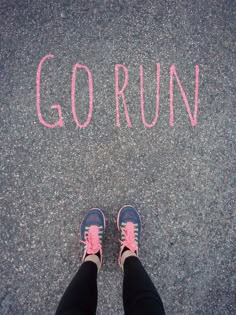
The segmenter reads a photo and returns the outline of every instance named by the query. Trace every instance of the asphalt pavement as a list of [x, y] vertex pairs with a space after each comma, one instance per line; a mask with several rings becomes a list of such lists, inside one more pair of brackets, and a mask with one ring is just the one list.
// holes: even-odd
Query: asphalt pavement
[[[51, 0], [30, 1], [0, 0], [0, 126], [1, 170], [0, 199], [0, 251], [0, 315], [53, 315], [58, 302], [80, 264], [79, 225], [84, 213], [91, 207], [99, 207], [105, 211], [108, 223], [104, 244], [104, 265], [98, 277], [99, 297], [97, 315], [123, 314], [122, 295], [122, 274], [117, 263], [119, 245], [115, 222], [117, 212], [123, 204], [133, 204], [142, 214], [143, 226], [140, 259], [153, 280], [163, 300], [167, 315], [232, 315], [236, 313], [235, 294], [235, 171], [236, 165], [235, 138], [236, 2], [232, 0], [158, 0], [116, 0]], [[142, 80], [144, 101], [144, 116], [141, 110]], [[157, 94], [159, 99], [158, 117], [155, 121]], [[143, 81], [140, 75], [140, 65], [143, 65]], [[197, 76], [196, 65], [200, 69]]]

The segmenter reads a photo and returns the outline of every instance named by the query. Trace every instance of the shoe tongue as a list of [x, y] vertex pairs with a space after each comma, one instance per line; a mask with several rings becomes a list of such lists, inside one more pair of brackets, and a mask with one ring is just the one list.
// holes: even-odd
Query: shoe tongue
[[92, 232], [97, 232], [99, 230], [98, 226], [94, 225], [92, 225], [89, 227], [89, 231]]
[[96, 254], [100, 249], [99, 234], [98, 236], [99, 230], [98, 226], [92, 225], [94, 226], [90, 226], [89, 230], [88, 234], [89, 232], [88, 240], [89, 244], [88, 251], [89, 254]]
[[127, 222], [126, 225], [126, 229], [133, 229], [134, 227], [134, 223], [130, 222]]
[[135, 238], [134, 224], [132, 222], [128, 222], [126, 225], [126, 235], [124, 244], [130, 251], [135, 252], [137, 249], [137, 244]]

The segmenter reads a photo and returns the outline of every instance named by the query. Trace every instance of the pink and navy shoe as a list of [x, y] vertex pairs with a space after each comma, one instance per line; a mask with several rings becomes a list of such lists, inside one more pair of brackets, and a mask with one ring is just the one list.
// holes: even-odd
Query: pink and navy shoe
[[129, 205], [124, 205], [120, 210], [117, 217], [117, 225], [118, 229], [120, 232], [120, 240], [121, 246], [118, 260], [120, 267], [121, 265], [121, 257], [123, 253], [125, 250], [129, 250], [133, 253], [135, 253], [138, 257], [138, 253], [141, 235], [141, 219], [139, 214], [137, 210], [133, 207]]
[[82, 221], [80, 228], [80, 233], [81, 241], [80, 241], [83, 245], [83, 252], [82, 263], [88, 255], [97, 255], [100, 259], [100, 264], [99, 271], [102, 265], [102, 242], [106, 224], [105, 221], [105, 217], [101, 209], [95, 208], [91, 208], [93, 209], [88, 210]]

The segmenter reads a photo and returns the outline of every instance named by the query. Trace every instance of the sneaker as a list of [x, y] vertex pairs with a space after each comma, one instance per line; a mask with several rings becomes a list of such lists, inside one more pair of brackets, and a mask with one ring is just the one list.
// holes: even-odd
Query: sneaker
[[117, 217], [117, 225], [118, 229], [120, 232], [120, 237], [119, 242], [120, 240], [121, 246], [118, 261], [120, 266], [122, 267], [121, 264], [121, 259], [122, 255], [125, 250], [129, 250], [134, 253], [138, 256], [138, 251], [140, 242], [141, 232], [141, 219], [139, 214], [137, 210], [133, 207], [129, 205], [124, 205], [120, 210]]
[[93, 209], [88, 210], [82, 221], [80, 228], [80, 233], [81, 241], [80, 241], [83, 245], [83, 253], [82, 262], [84, 261], [87, 256], [92, 254], [98, 256], [100, 260], [100, 264], [99, 271], [102, 265], [102, 242], [105, 229], [105, 217], [103, 213], [100, 209], [96, 208], [91, 208]]

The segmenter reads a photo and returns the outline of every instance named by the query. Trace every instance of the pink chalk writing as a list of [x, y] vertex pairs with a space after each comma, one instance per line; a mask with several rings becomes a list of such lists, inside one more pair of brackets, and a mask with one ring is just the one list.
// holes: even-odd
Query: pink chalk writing
[[[72, 111], [73, 117], [78, 127], [83, 128], [87, 127], [92, 117], [93, 105], [93, 85], [92, 76], [90, 71], [88, 68], [88, 67], [78, 64], [76, 64], [73, 69], [72, 78], [71, 89], [71, 93]], [[88, 117], [84, 124], [80, 124], [80, 123], [77, 118], [76, 110], [75, 105], [75, 90], [76, 74], [77, 68], [85, 69], [88, 75], [89, 94], [90, 100]]]
[[195, 126], [197, 123], [197, 118], [198, 102], [198, 98], [199, 80], [199, 67], [200, 66], [196, 65], [196, 73], [195, 90], [195, 94], [194, 111], [194, 115], [192, 116], [189, 104], [185, 93], [183, 89], [179, 79], [177, 75], [176, 70], [174, 65], [172, 65], [170, 69], [170, 125], [173, 126], [174, 124], [174, 120], [173, 101], [173, 77], [174, 75], [176, 79], [183, 99], [189, 116], [190, 120], [192, 126]]
[[[71, 88], [71, 103], [73, 119], [79, 128], [86, 128], [89, 124], [92, 118], [93, 108], [93, 83], [92, 74], [88, 67], [80, 64], [75, 64], [72, 71]], [[174, 78], [176, 80], [182, 97], [191, 123], [193, 127], [197, 125], [198, 104], [199, 92], [199, 66], [196, 64], [195, 71], [195, 93], [193, 115], [191, 112], [190, 105], [177, 73], [174, 64], [170, 68], [170, 82], [169, 86], [170, 104], [170, 121], [169, 119], [170, 126], [174, 126], [174, 105], [173, 107], [174, 99]], [[120, 118], [120, 111], [121, 101], [123, 106], [126, 120], [128, 127], [131, 128], [132, 126], [125, 97], [125, 91], [128, 87], [128, 68], [121, 64], [115, 64], [115, 92], [116, 126], [121, 127]], [[88, 76], [89, 100], [89, 109], [87, 118], [85, 122], [81, 123], [78, 118], [76, 110], [76, 81], [78, 79], [77, 69], [85, 70]], [[52, 110], [57, 110], [59, 116], [57, 121], [52, 124], [46, 122], [43, 118], [41, 112], [40, 99], [41, 75], [42, 67], [46, 60], [54, 58], [54, 55], [48, 54], [41, 59], [38, 66], [36, 77], [36, 105], [39, 122], [46, 127], [51, 128], [60, 127], [64, 126], [62, 114], [62, 109], [59, 104], [50, 106]], [[145, 117], [144, 92], [144, 81], [143, 66], [140, 64], [140, 107], [142, 122], [145, 127], [152, 128], [156, 125], [159, 113], [160, 91], [160, 75], [161, 67], [159, 62], [156, 66], [156, 95], [155, 114], [152, 122], [147, 122]], [[122, 70], [124, 77], [124, 82], [120, 82], [119, 75]], [[119, 89], [119, 85], [121, 85], [122, 89]]]
[[36, 103], [38, 116], [40, 123], [49, 128], [54, 128], [58, 126], [62, 127], [63, 125], [62, 112], [61, 107], [58, 103], [58, 105], [53, 105], [52, 104], [51, 109], [57, 109], [59, 117], [59, 119], [56, 123], [52, 124], [47, 123], [43, 118], [41, 113], [40, 104], [40, 86], [41, 74], [42, 66], [46, 59], [54, 58], [54, 55], [49, 55], [51, 54], [44, 56], [40, 61], [37, 72], [36, 79]]
[[144, 104], [143, 85], [143, 68], [141, 64], [140, 66], [140, 92], [141, 110], [141, 115], [143, 124], [147, 127], [150, 128], [154, 127], [156, 123], [158, 118], [159, 106], [160, 85], [160, 64], [157, 64], [156, 79], [156, 105], [155, 116], [153, 122], [150, 124], [146, 122], [144, 112]]

